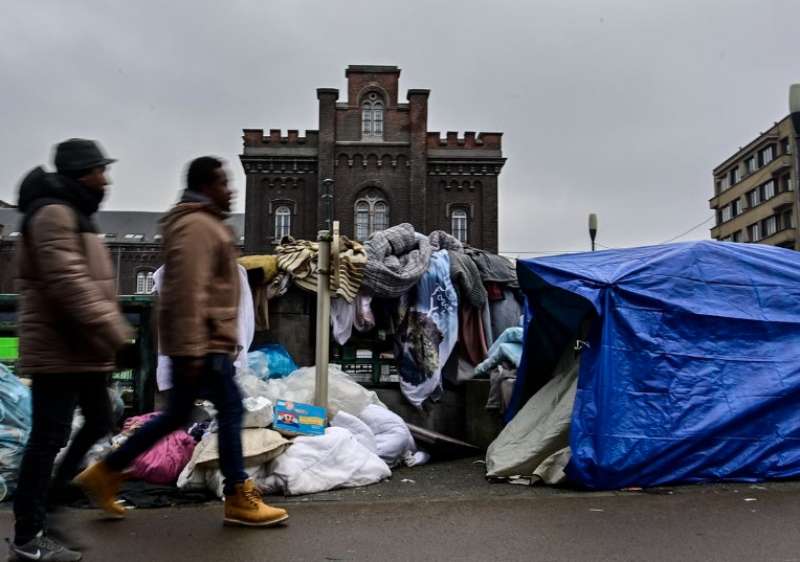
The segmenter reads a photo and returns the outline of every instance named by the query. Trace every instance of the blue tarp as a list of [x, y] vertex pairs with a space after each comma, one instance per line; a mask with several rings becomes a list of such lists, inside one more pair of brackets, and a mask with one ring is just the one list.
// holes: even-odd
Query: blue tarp
[[532, 365], [546, 371], [554, 353], [544, 347], [554, 343], [558, 355], [584, 330], [589, 346], [582, 352], [578, 388], [571, 425], [572, 460], [566, 472], [572, 481], [596, 489], [721, 480], [750, 481], [800, 477], [800, 252], [767, 246], [705, 241], [551, 257], [518, 262], [518, 274], [533, 317], [526, 328], [525, 372], [519, 374], [513, 404], [517, 410], [544, 381]]

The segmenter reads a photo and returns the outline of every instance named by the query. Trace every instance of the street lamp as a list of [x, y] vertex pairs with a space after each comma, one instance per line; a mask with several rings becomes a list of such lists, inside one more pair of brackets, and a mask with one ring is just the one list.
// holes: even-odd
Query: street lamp
[[591, 213], [589, 216], [589, 233], [591, 241], [591, 251], [594, 252], [595, 250], [595, 243], [598, 227], [598, 219], [596, 213]]
[[332, 231], [333, 209], [334, 185], [336, 180], [329, 178], [321, 180], [322, 187], [320, 197], [323, 204], [323, 217], [325, 228], [330, 234]]

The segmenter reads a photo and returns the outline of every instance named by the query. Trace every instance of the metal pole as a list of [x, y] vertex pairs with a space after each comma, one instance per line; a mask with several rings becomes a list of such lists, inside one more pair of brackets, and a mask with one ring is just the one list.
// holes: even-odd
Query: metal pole
[[314, 398], [315, 405], [328, 409], [328, 370], [330, 339], [330, 272], [332, 232], [332, 202], [334, 180], [325, 178], [322, 182], [322, 192], [321, 197], [325, 203], [325, 222], [328, 229], [319, 231], [318, 242], [319, 246], [318, 257], [317, 299], [316, 322], [316, 352], [315, 356], [316, 374]]
[[316, 355], [315, 359], [316, 373], [314, 403], [318, 406], [328, 409], [328, 375], [330, 324], [330, 262], [331, 240], [329, 231], [320, 231], [318, 239], [319, 244], [318, 263], [317, 298], [316, 321]]

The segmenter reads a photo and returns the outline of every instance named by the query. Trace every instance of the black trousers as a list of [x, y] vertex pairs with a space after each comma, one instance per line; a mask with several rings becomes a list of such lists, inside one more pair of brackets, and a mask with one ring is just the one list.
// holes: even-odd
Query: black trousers
[[15, 543], [21, 545], [32, 539], [41, 531], [46, 530], [46, 520], [48, 497], [55, 458], [59, 451], [69, 440], [75, 407], [80, 406], [85, 422], [73, 440], [53, 478], [53, 487], [62, 487], [71, 481], [77, 474], [81, 462], [88, 451], [97, 441], [112, 431], [112, 410], [107, 388], [109, 373], [66, 373], [62, 374], [39, 374], [33, 376], [32, 397], [32, 428], [20, 468], [17, 491], [14, 498], [15, 528]]

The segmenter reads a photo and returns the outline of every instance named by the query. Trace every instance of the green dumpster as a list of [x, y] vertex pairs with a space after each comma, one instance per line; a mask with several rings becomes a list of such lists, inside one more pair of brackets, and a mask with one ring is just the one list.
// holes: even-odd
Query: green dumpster
[[[119, 386], [128, 413], [137, 414], [152, 411], [155, 393], [157, 356], [156, 351], [153, 316], [154, 310], [154, 299], [150, 296], [120, 296], [119, 301], [124, 315], [135, 331], [134, 343], [137, 349], [137, 363], [131, 369], [115, 372], [112, 380]], [[18, 296], [13, 294], [0, 294], [0, 362], [14, 370], [19, 356], [17, 330], [16, 307]]]

